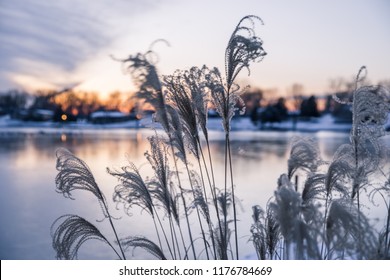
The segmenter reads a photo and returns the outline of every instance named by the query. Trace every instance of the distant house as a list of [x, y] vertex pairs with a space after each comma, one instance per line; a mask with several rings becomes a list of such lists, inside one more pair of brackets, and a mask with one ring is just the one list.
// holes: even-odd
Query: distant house
[[90, 120], [93, 124], [100, 124], [115, 123], [133, 120], [137, 119], [135, 114], [126, 114], [119, 111], [98, 111], [91, 113], [91, 114], [89, 118]]
[[49, 121], [53, 120], [54, 115], [54, 111], [47, 109], [17, 109], [12, 115], [13, 118], [19, 119], [25, 121]]
[[54, 111], [45, 109], [36, 109], [32, 111], [31, 115], [33, 120], [36, 121], [50, 121], [52, 120], [54, 115]]

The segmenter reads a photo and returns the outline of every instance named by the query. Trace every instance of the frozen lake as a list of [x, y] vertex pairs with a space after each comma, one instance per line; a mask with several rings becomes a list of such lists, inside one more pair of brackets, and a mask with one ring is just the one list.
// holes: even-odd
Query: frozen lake
[[[50, 226], [55, 219], [64, 214], [77, 214], [95, 223], [102, 232], [112, 237], [106, 222], [95, 222], [103, 218], [95, 198], [90, 193], [78, 191], [74, 193], [75, 200], [65, 199], [62, 195], [55, 192], [56, 161], [55, 152], [58, 147], [66, 147], [88, 164], [111, 205], [111, 213], [119, 219], [114, 220], [121, 237], [133, 235], [144, 235], [154, 239], [154, 229], [152, 221], [146, 213], [142, 214], [139, 208], [134, 208], [132, 217], [126, 216], [122, 208], [116, 209], [112, 199], [113, 191], [118, 182], [106, 172], [106, 167], [120, 167], [127, 164], [126, 156], [139, 167], [142, 174], [146, 175], [144, 152], [150, 148], [146, 138], [154, 133], [149, 130], [128, 130], [124, 129], [108, 130], [73, 130], [29, 128], [0, 129], [0, 185], [2, 193], [0, 197], [0, 259], [55, 259], [55, 253], [51, 245]], [[256, 204], [264, 207], [274, 191], [279, 175], [286, 172], [289, 152], [289, 140], [296, 135], [303, 135], [296, 132], [240, 132], [232, 132], [233, 163], [237, 197], [240, 199], [242, 207], [239, 207], [238, 223], [241, 254], [242, 258], [251, 258], [255, 253], [249, 238], [251, 221], [251, 207]], [[342, 144], [348, 142], [348, 133], [319, 132], [307, 134], [317, 139], [324, 159], [329, 159], [337, 148]], [[223, 133], [214, 131], [211, 135], [217, 184], [223, 184], [224, 154]], [[79, 258], [96, 259], [111, 259], [116, 257], [107, 246], [90, 241], [80, 252]], [[150, 258], [150, 255], [135, 249], [133, 258], [138, 259]]]

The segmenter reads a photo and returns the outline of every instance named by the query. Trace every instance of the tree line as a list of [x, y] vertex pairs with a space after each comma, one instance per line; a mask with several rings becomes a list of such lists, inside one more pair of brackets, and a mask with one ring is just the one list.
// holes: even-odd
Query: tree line
[[[29, 119], [35, 110], [48, 110], [54, 113], [53, 120], [60, 120], [63, 114], [68, 115], [68, 120], [83, 119], [88, 119], [93, 112], [100, 111], [119, 111], [125, 113], [132, 113], [137, 112], [143, 109], [154, 109], [149, 107], [146, 108], [142, 101], [137, 99], [134, 93], [114, 91], [104, 98], [97, 92], [82, 91], [71, 89], [66, 89], [59, 91], [55, 91], [41, 90], [33, 93], [17, 90], [9, 90], [4, 92], [0, 92], [0, 115], [9, 115], [14, 118]], [[259, 124], [279, 122], [292, 118], [307, 119], [319, 117], [324, 113], [330, 113], [340, 121], [347, 122], [352, 122], [352, 115], [349, 107], [334, 101], [331, 96], [335, 93], [342, 97], [347, 98], [350, 91], [348, 87], [348, 83], [338, 80], [338, 86], [335, 86], [336, 81], [332, 83], [332, 92], [323, 96], [309, 95], [303, 95], [303, 86], [299, 84], [294, 84], [286, 97], [276, 97], [271, 96], [264, 90], [257, 88], [250, 89], [241, 94], [242, 103], [240, 106], [245, 108], [245, 116], [249, 117], [255, 125]]]

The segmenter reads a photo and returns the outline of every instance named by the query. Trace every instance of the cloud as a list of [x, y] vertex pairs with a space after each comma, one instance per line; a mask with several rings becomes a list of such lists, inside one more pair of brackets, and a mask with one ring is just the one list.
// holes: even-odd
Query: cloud
[[[172, 47], [155, 47], [160, 57], [159, 69], [162, 74], [172, 73], [176, 68], [185, 69], [192, 66], [205, 64], [223, 69], [223, 51], [234, 26], [243, 15], [250, 14], [260, 15], [266, 25], [258, 29], [268, 54], [262, 63], [253, 65], [247, 82], [265, 88], [286, 88], [297, 82], [305, 84], [306, 90], [313, 92], [328, 90], [327, 82], [329, 78], [340, 76], [349, 77], [362, 65], [367, 65], [371, 80], [388, 79], [389, 67], [389, 38], [388, 34], [389, 18], [386, 13], [390, 4], [383, 0], [376, 4], [365, 1], [325, 1], [315, 4], [310, 1], [301, 1], [300, 5], [264, 0], [225, 1], [135, 0], [58, 0], [54, 1], [40, 0], [0, 0], [0, 92], [11, 88], [34, 87], [44, 84], [54, 88], [60, 88], [74, 82], [83, 82], [78, 89], [101, 91], [126, 88], [130, 79], [121, 77], [120, 67], [110, 59], [109, 54], [120, 58], [139, 51], [145, 51], [153, 40], [163, 38], [169, 41]], [[245, 72], [240, 76], [246, 78]]]
[[41, 0], [1, 0], [0, 8], [0, 92], [12, 87], [23, 88], [28, 81], [34, 88], [33, 81], [38, 86], [43, 84], [55, 87], [67, 83], [71, 83], [80, 77], [72, 77], [72, 73], [77, 69], [79, 65], [91, 58], [103, 48], [108, 47], [118, 34], [115, 28], [115, 24], [122, 20], [152, 9], [160, 2], [156, 1], [134, 1], [119, 0], [115, 1], [105, 0], [96, 1], [64, 0], [51, 1]]

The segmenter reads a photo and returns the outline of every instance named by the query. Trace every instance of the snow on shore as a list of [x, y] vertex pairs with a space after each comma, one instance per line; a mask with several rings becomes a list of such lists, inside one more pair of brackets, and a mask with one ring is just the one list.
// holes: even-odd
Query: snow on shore
[[[259, 125], [254, 125], [249, 118], [242, 117], [233, 119], [231, 127], [233, 131], [255, 131], [259, 130], [270, 131], [298, 131], [307, 132], [330, 131], [339, 131], [348, 132], [351, 128], [351, 124], [341, 123], [336, 123], [334, 119], [331, 115], [324, 115], [324, 116], [314, 120], [306, 121], [298, 121], [295, 126], [291, 120], [278, 123], [268, 124], [268, 123], [263, 126]], [[49, 121], [42, 122], [24, 121], [12, 119], [8, 115], [0, 117], [0, 130], [7, 130], [7, 128], [14, 130], [18, 128], [35, 128], [66, 129], [74, 130], [89, 129], [133, 129], [151, 127], [156, 126], [150, 118], [113, 123], [101, 124], [93, 124], [86, 121], [62, 123], [58, 123]], [[220, 118], [209, 118], [208, 122], [208, 126], [210, 130], [222, 131], [222, 124]]]

